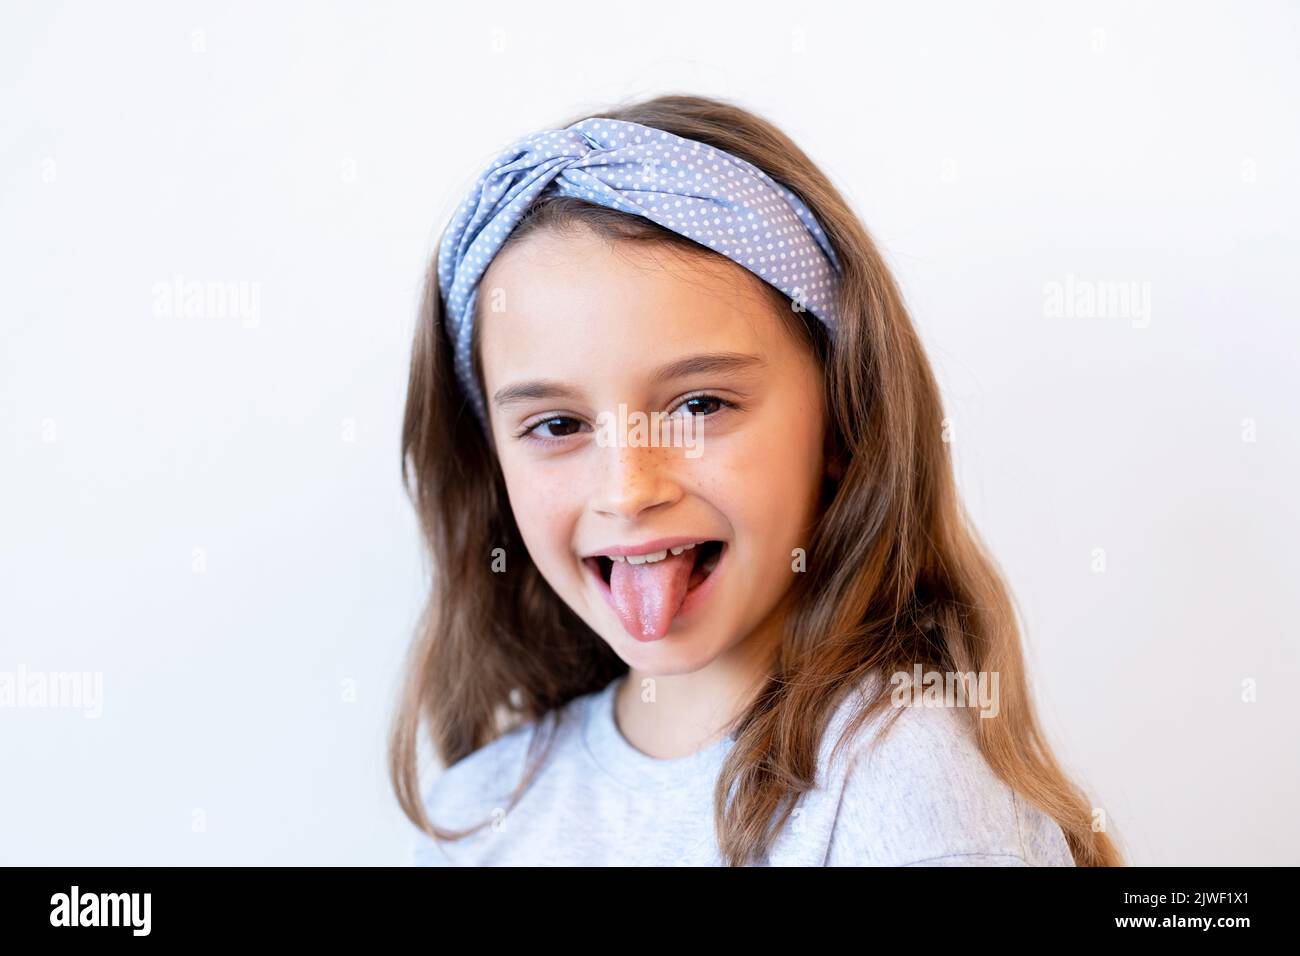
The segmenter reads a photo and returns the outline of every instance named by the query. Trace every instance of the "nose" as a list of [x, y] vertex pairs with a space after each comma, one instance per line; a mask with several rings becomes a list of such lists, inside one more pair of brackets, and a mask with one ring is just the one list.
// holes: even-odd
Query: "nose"
[[600, 449], [591, 507], [597, 514], [634, 521], [649, 509], [674, 503], [682, 497], [681, 487], [674, 476], [672, 448], [615, 443]]

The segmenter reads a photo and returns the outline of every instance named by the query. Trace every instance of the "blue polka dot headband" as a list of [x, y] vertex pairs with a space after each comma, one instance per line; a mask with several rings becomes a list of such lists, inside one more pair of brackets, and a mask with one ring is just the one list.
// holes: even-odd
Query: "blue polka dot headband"
[[588, 118], [561, 130], [543, 130], [523, 138], [500, 153], [477, 180], [444, 233], [438, 256], [438, 275], [448, 327], [454, 341], [455, 372], [485, 431], [489, 432], [487, 411], [472, 371], [471, 343], [478, 283], [513, 228], [544, 189], [641, 216], [720, 253], [759, 276], [823, 322], [833, 336], [837, 325], [839, 259], [811, 211], [792, 191], [749, 162], [712, 146], [639, 124], [607, 118]]

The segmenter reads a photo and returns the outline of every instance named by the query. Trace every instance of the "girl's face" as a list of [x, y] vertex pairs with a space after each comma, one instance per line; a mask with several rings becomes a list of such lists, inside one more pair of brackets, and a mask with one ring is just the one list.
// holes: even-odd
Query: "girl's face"
[[[561, 234], [544, 230], [508, 247], [493, 260], [479, 287], [480, 348], [493, 438], [517, 524], [533, 562], [553, 589], [632, 669], [662, 675], [693, 672], [740, 650], [751, 637], [769, 649], [780, 639], [783, 604], [815, 520], [824, 472], [826, 420], [820, 370], [808, 347], [793, 339], [759, 279], [739, 266], [658, 246], [608, 242], [583, 227]], [[634, 554], [665, 549], [664, 561], [637, 563], [596, 558], [621, 547]], [[657, 412], [667, 426], [635, 431], [639, 413], [652, 423]], [[720, 558], [707, 577], [702, 572], [719, 550], [705, 541], [722, 542]], [[678, 556], [667, 545], [701, 541]]]

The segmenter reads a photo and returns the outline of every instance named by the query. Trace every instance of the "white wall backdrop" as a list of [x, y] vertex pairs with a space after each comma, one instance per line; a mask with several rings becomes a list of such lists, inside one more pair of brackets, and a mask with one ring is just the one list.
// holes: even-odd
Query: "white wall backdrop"
[[[798, 3], [621, 5], [574, 0], [558, 10], [532, 4], [4, 3], [0, 29], [0, 674], [87, 672], [103, 682], [87, 707], [0, 707], [0, 862], [15, 864], [408, 863], [412, 833], [387, 787], [384, 747], [402, 656], [424, 597], [424, 557], [398, 474], [400, 417], [420, 273], [440, 228], [480, 163], [516, 135], [625, 98], [679, 91], [734, 98], [785, 127], [846, 193], [895, 265], [944, 387], [964, 495], [1020, 600], [1039, 705], [1058, 754], [1108, 816], [1130, 859], [1141, 864], [1300, 863], [1300, 724], [1298, 351], [1300, 231], [1300, 12], [1294, 3]], [[192, 283], [236, 296], [191, 311], [168, 291]], [[1094, 311], [1086, 297], [1113, 289], [1136, 294]]]

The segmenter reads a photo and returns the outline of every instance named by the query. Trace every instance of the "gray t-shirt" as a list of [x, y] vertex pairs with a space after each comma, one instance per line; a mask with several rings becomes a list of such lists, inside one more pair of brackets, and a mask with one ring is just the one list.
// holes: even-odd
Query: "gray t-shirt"
[[[459, 830], [489, 818], [493, 822], [459, 841], [435, 841], [419, 832], [413, 853], [416, 865], [511, 866], [723, 865], [715, 837], [713, 801], [717, 775], [733, 743], [728, 735], [686, 758], [658, 759], [638, 751], [623, 736], [615, 721], [615, 692], [625, 676], [564, 706], [547, 760], [514, 808], [507, 813], [508, 797], [521, 778], [535, 722], [519, 726], [441, 772], [425, 791], [425, 808], [435, 825]], [[831, 763], [829, 756], [859, 696], [850, 692], [837, 709], [822, 742], [816, 788], [803, 795], [760, 866], [915, 865], [1073, 866], [1073, 860], [1060, 827], [994, 776], [953, 707], [907, 707], [875, 749], [867, 750], [885, 715], [873, 716]]]

